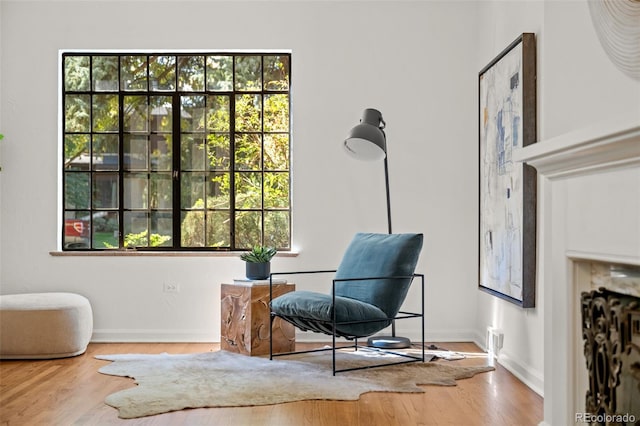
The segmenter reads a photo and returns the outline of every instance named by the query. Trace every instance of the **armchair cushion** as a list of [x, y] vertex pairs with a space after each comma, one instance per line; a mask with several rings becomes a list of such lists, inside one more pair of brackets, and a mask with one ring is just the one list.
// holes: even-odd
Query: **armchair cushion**
[[[271, 305], [273, 311], [302, 330], [319, 332], [331, 334], [332, 310], [333, 299], [331, 295], [302, 290], [285, 294], [273, 300]], [[385, 313], [376, 306], [357, 300], [344, 297], [336, 296], [336, 335], [361, 337], [370, 335], [386, 327], [390, 324]], [[383, 321], [349, 324], [340, 324], [341, 322], [360, 321], [364, 320], [368, 321], [378, 319]]]
[[335, 279], [378, 277], [405, 277], [405, 278], [352, 281], [336, 281], [336, 295], [359, 300], [378, 307], [391, 319], [396, 316], [405, 298], [411, 283], [423, 242], [423, 234], [380, 234], [358, 233], [354, 237], [347, 249], [336, 273]]

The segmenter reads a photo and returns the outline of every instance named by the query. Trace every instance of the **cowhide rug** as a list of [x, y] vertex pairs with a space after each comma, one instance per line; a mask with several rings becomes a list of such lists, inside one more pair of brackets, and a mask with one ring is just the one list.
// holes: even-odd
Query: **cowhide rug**
[[[134, 378], [137, 386], [109, 395], [104, 402], [118, 409], [120, 418], [133, 418], [152, 415], [189, 408], [265, 405], [312, 399], [337, 400], [358, 400], [361, 394], [368, 392], [403, 392], [420, 393], [425, 391], [416, 385], [432, 385], [455, 386], [455, 380], [472, 377], [476, 374], [495, 369], [488, 366], [459, 366], [444, 362], [415, 363], [342, 373], [332, 376], [330, 351], [275, 358], [251, 357], [222, 351], [204, 353], [174, 355], [166, 354], [150, 355], [146, 354], [102, 355], [95, 358], [114, 362], [101, 368], [100, 373]], [[336, 359], [340, 368], [347, 366], [357, 366], [381, 362], [380, 357], [363, 356], [367, 351], [352, 353], [339, 352]]]

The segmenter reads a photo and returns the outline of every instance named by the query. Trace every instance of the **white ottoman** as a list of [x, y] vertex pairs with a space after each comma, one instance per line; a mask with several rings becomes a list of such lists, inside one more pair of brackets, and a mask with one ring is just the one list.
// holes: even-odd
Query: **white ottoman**
[[0, 359], [42, 359], [67, 357], [79, 355], [85, 352], [93, 332], [93, 316], [91, 306], [87, 298], [77, 294], [69, 293], [32, 293], [28, 294], [0, 295]]

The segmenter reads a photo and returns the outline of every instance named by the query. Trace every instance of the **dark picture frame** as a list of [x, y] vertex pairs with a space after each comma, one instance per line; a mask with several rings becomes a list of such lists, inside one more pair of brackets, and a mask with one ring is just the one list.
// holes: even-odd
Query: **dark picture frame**
[[537, 142], [536, 104], [536, 41], [534, 33], [523, 33], [479, 72], [479, 257], [478, 261], [479, 289], [525, 308], [535, 307], [536, 267], [536, 235], [537, 171], [532, 166], [513, 161], [511, 152]]

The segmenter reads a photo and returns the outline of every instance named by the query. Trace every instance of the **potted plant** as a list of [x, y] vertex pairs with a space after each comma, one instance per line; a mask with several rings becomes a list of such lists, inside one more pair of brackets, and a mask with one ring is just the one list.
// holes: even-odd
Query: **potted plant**
[[275, 248], [262, 246], [254, 246], [251, 250], [240, 255], [241, 260], [246, 261], [246, 276], [248, 279], [257, 280], [268, 279], [270, 272], [270, 261], [277, 252]]

